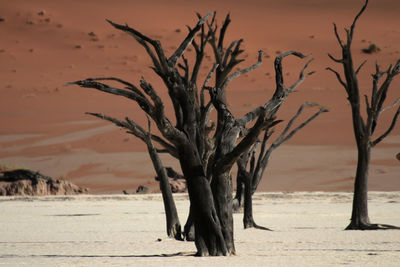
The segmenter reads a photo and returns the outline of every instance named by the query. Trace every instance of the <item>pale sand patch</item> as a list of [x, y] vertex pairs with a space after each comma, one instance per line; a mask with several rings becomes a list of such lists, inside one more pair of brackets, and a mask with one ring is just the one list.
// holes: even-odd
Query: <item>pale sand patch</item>
[[[343, 231], [350, 217], [352, 195], [348, 193], [299, 192], [295, 193], [274, 192], [257, 194], [254, 199], [254, 218], [259, 224], [272, 228], [273, 232], [242, 228], [242, 214], [235, 214], [235, 240], [237, 256], [196, 258], [191, 255], [196, 251], [193, 243], [176, 241], [166, 237], [165, 228], [165, 220], [160, 194], [140, 195], [98, 195], [30, 197], [0, 197], [0, 225], [0, 264], [7, 266], [337, 266], [341, 265], [362, 266], [397, 266], [400, 259], [400, 251], [399, 247], [400, 231]], [[400, 224], [400, 192], [370, 192], [369, 210], [371, 221], [390, 224]], [[181, 221], [185, 221], [188, 209], [187, 195], [179, 194], [175, 198]]]
[[[64, 144], [88, 138], [105, 132], [114, 131], [118, 129], [112, 124], [103, 126], [91, 128], [90, 129], [77, 131], [52, 138], [48, 138], [44, 140], [33, 142], [20, 146], [14, 146], [4, 149], [4, 151], [16, 151], [25, 149], [30, 147], [34, 147], [54, 145]], [[28, 137], [18, 138], [21, 139], [25, 139]]]
[[0, 135], [0, 143], [6, 143], [20, 140], [32, 138], [39, 137], [43, 135], [41, 134], [14, 134], [12, 135]]

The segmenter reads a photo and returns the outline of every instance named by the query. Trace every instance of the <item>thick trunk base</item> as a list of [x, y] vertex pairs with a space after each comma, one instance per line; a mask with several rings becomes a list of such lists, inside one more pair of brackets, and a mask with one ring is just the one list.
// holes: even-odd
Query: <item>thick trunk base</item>
[[244, 229], [248, 229], [253, 228], [261, 230], [272, 231], [272, 230], [266, 227], [261, 226], [256, 224], [253, 219], [249, 221], [244, 221]]
[[393, 225], [381, 224], [361, 223], [363, 222], [355, 223], [351, 222], [345, 229], [346, 230], [400, 230], [400, 227], [394, 226]]
[[192, 179], [188, 179], [188, 186], [192, 215], [194, 226], [194, 239], [197, 250], [196, 256], [226, 256], [231, 254], [231, 251], [228, 247], [223, 235], [220, 221], [215, 208], [215, 205], [209, 182], [204, 176], [192, 176]]
[[195, 241], [195, 233], [193, 217], [193, 211], [190, 209], [188, 217], [186, 223], [184, 227], [184, 239], [187, 241]]
[[175, 222], [172, 226], [171, 224], [167, 229], [167, 232], [168, 236], [175, 239], [179, 241], [183, 241], [184, 240], [182, 236], [181, 226], [179, 222]]

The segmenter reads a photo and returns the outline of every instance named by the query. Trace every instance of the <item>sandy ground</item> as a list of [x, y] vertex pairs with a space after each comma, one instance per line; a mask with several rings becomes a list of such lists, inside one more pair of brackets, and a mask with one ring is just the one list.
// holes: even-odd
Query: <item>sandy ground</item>
[[[157, 186], [153, 179], [154, 174], [143, 145], [133, 137], [112, 126], [83, 114], [87, 111], [102, 112], [120, 118], [128, 116], [142, 124], [146, 119], [136, 105], [125, 100], [88, 89], [64, 86], [65, 82], [100, 76], [115, 76], [137, 83], [142, 75], [156, 87], [162, 97], [166, 96], [165, 89], [149, 68], [151, 62], [142, 49], [131, 37], [117, 31], [105, 23], [105, 18], [130, 25], [160, 41], [168, 54], [172, 53], [186, 34], [185, 25], [194, 25], [196, 21], [195, 12], [217, 11], [220, 24], [227, 12], [231, 13], [232, 22], [227, 35], [227, 41], [244, 38], [244, 67], [254, 63], [259, 49], [265, 50], [264, 64], [255, 71], [232, 82], [228, 92], [231, 110], [238, 116], [266, 101], [273, 93], [273, 58], [277, 53], [289, 50], [298, 50], [306, 54], [311, 53], [315, 59], [310, 68], [317, 72], [299, 87], [299, 91], [290, 97], [278, 116], [284, 120], [294, 114], [300, 104], [306, 101], [316, 101], [330, 109], [276, 153], [260, 189], [264, 191], [287, 190], [313, 190], [336, 191], [350, 190], [355, 171], [356, 155], [351, 127], [350, 113], [345, 94], [333, 75], [324, 69], [328, 66], [339, 68], [327, 56], [328, 51], [337, 57], [340, 52], [333, 34], [332, 22], [337, 22], [339, 29], [349, 25], [363, 3], [359, 0], [343, 1], [315, 0], [297, 1], [292, 0], [276, 1], [200, 1], [166, 1], [87, 0], [79, 2], [42, 0], [32, 1], [0, 1], [0, 96], [0, 164], [31, 168], [55, 177], [61, 177], [91, 188], [93, 193], [117, 193], [123, 190], [134, 191], [139, 184], [144, 184], [156, 192]], [[355, 62], [368, 61], [360, 75], [360, 83], [364, 94], [370, 90], [370, 77], [376, 60], [385, 68], [400, 57], [400, 37], [399, 22], [400, 2], [396, 0], [372, 1], [357, 25], [353, 47]], [[400, 150], [400, 127], [395, 127], [391, 137], [374, 150], [371, 177], [371, 190], [400, 190], [399, 163], [394, 157]], [[284, 65], [286, 84], [295, 81], [304, 62], [297, 59], [287, 59]], [[393, 111], [383, 113], [377, 135], [388, 127]], [[360, 51], [371, 43], [377, 44], [382, 50], [377, 54], [367, 55]], [[391, 104], [398, 95], [400, 79], [396, 79], [387, 100]], [[165, 165], [177, 166], [173, 160], [165, 158]]]
[[[400, 231], [393, 230], [381, 231], [343, 231], [349, 219], [351, 207], [351, 194], [347, 193], [257, 193], [254, 203], [254, 215], [257, 222], [275, 231], [242, 230], [242, 214], [235, 214], [235, 240], [237, 255], [229, 257], [214, 257], [196, 258], [192, 256], [195, 251], [194, 243], [175, 241], [166, 237], [165, 222], [160, 194], [126, 196], [122, 195], [99, 195], [93, 196], [16, 198], [0, 197], [0, 206], [0, 266], [204, 266], [337, 266], [341, 265], [358, 266], [397, 266], [400, 261]], [[400, 192], [370, 192], [369, 208], [371, 221], [398, 225], [400, 221]], [[188, 204], [187, 195], [175, 195], [177, 207], [182, 222], [186, 219]]]

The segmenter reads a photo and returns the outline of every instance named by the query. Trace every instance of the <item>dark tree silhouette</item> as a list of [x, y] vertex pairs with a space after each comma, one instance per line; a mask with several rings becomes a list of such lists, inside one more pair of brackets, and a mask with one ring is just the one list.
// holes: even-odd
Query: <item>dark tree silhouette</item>
[[394, 226], [381, 224], [371, 224], [368, 215], [368, 173], [370, 161], [371, 149], [383, 140], [394, 128], [400, 113], [400, 107], [398, 107], [388, 128], [383, 134], [374, 139], [373, 135], [377, 126], [379, 117], [385, 110], [395, 107], [400, 101], [400, 97], [391, 105], [384, 107], [384, 105], [389, 87], [394, 77], [399, 74], [400, 68], [400, 59], [393, 67], [391, 64], [387, 70], [381, 71], [377, 63], [376, 70], [372, 77], [372, 90], [370, 98], [365, 94], [366, 116], [366, 120], [363, 119], [360, 109], [361, 104], [359, 87], [357, 77], [361, 69], [364, 65], [366, 61], [362, 63], [355, 69], [353, 63], [351, 48], [356, 22], [365, 10], [368, 4], [368, 0], [366, 0], [362, 8], [355, 17], [350, 29], [345, 29], [346, 33], [346, 41], [342, 41], [338, 33], [336, 25], [334, 23], [334, 32], [342, 51], [342, 58], [338, 59], [328, 54], [333, 61], [342, 65], [345, 81], [337, 71], [330, 68], [326, 68], [335, 74], [339, 82], [346, 90], [351, 108], [354, 133], [358, 151], [357, 169], [355, 179], [353, 205], [352, 210], [351, 223], [347, 226], [346, 230], [365, 230], [388, 229], [400, 229]]
[[[296, 134], [296, 133], [307, 125], [321, 114], [328, 111], [326, 108], [322, 107], [315, 103], [307, 103], [302, 104], [295, 115], [291, 118], [279, 136], [267, 148], [267, 142], [274, 132], [274, 128], [268, 128], [264, 130], [264, 136], [261, 145], [260, 152], [256, 155], [257, 142], [245, 153], [237, 161], [238, 168], [237, 179], [239, 189], [235, 197], [235, 202], [238, 207], [241, 204], [242, 192], [244, 197], [244, 214], [243, 221], [245, 229], [254, 227], [255, 228], [265, 230], [269, 230], [269, 229], [256, 224], [253, 217], [252, 204], [252, 197], [256, 190], [268, 165], [270, 157], [273, 151]], [[294, 124], [306, 107], [314, 107], [319, 106], [319, 110], [292, 130]], [[247, 168], [248, 163], [250, 165], [248, 171]]]
[[[119, 78], [92, 78], [69, 83], [124, 97], [134, 101], [155, 124], [162, 136], [146, 134], [145, 139], [154, 141], [166, 151], [178, 159], [187, 184], [190, 203], [190, 220], [194, 225], [197, 256], [235, 254], [233, 231], [232, 200], [232, 186], [231, 169], [240, 156], [248, 150], [257, 140], [260, 133], [266, 128], [275, 125], [275, 110], [286, 98], [310, 73], [305, 72], [310, 60], [302, 70], [299, 80], [287, 89], [284, 85], [282, 71], [282, 58], [291, 55], [301, 58], [307, 57], [298, 52], [290, 51], [278, 56], [275, 61], [277, 89], [270, 100], [239, 118], [235, 118], [229, 108], [226, 98], [226, 88], [233, 79], [258, 67], [262, 61], [262, 51], [259, 52], [257, 62], [251, 66], [240, 70], [237, 65], [245, 60], [238, 57], [244, 52], [241, 48], [242, 40], [232, 41], [228, 47], [224, 46], [225, 33], [230, 23], [230, 16], [228, 15], [218, 33], [214, 13], [203, 17], [199, 16], [199, 21], [193, 28], [189, 28], [187, 36], [170, 57], [166, 56], [160, 42], [149, 37], [126, 25], [121, 25], [108, 21], [112, 26], [133, 36], [136, 41], [144, 47], [153, 64], [152, 69], [163, 81], [174, 109], [175, 126], [164, 112], [164, 103], [153, 86], [143, 78], [140, 81], [140, 88]], [[205, 54], [205, 48], [207, 44], [211, 45], [215, 61], [204, 82], [199, 84], [198, 78]], [[189, 63], [189, 59], [184, 56], [185, 51], [191, 44], [195, 53], [193, 65]], [[208, 118], [213, 106], [217, 112], [217, 121], [215, 126]], [[108, 79], [118, 83], [124, 88], [107, 85]], [[133, 121], [126, 117], [126, 123], [134, 125]], [[213, 76], [214, 85], [208, 86]]]

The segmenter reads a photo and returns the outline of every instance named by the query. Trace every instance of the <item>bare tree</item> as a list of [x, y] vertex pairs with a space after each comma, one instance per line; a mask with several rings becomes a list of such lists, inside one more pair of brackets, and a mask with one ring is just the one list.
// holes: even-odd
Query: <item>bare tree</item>
[[[307, 125], [321, 114], [328, 111], [326, 108], [322, 107], [315, 103], [305, 102], [307, 103], [302, 104], [295, 115], [291, 118], [279, 136], [267, 148], [267, 142], [274, 132], [274, 128], [268, 128], [264, 130], [264, 136], [261, 145], [260, 152], [256, 154], [257, 143], [253, 145], [250, 149], [239, 158], [237, 162], [238, 168], [237, 178], [239, 190], [236, 195], [235, 201], [240, 207], [242, 194], [243, 188], [239, 188], [244, 185], [244, 204], [243, 202], [244, 210], [244, 214], [243, 221], [245, 229], [254, 227], [255, 228], [265, 230], [269, 230], [269, 229], [256, 224], [253, 217], [252, 201], [252, 197], [256, 190], [268, 165], [270, 157], [273, 151], [296, 134], [296, 133]], [[316, 112], [306, 120], [293, 129], [292, 128], [294, 124], [306, 107], [315, 107], [315, 106], [319, 107], [318, 111]], [[249, 165], [249, 169], [247, 169], [247, 165]]]
[[[170, 57], [166, 56], [160, 42], [152, 39], [127, 25], [121, 25], [108, 21], [112, 26], [133, 36], [137, 42], [143, 46], [153, 63], [152, 69], [162, 80], [169, 93], [169, 99], [173, 105], [176, 124], [174, 126], [164, 112], [164, 103], [151, 84], [142, 77], [139, 88], [132, 84], [117, 78], [91, 78], [71, 83], [77, 85], [124, 97], [134, 101], [148, 115], [158, 128], [162, 136], [148, 135], [146, 138], [156, 142], [161, 148], [177, 158], [187, 183], [190, 202], [190, 216], [193, 220], [195, 231], [195, 242], [198, 256], [235, 254], [233, 234], [232, 195], [232, 187], [231, 168], [241, 155], [249, 149], [257, 140], [259, 135], [266, 127], [270, 127], [277, 123], [275, 119], [276, 107], [281, 105], [289, 93], [306, 77], [312, 73], [304, 73], [309, 63], [305, 65], [297, 82], [287, 89], [283, 86], [282, 58], [291, 55], [301, 58], [307, 57], [298, 52], [292, 51], [279, 55], [275, 61], [275, 66], [279, 71], [276, 77], [277, 87], [273, 96], [269, 101], [239, 118], [235, 118], [229, 109], [226, 98], [226, 88], [233, 79], [258, 67], [262, 61], [262, 51], [259, 52], [257, 62], [249, 67], [237, 70], [237, 65], [245, 60], [239, 58], [243, 51], [241, 48], [242, 40], [232, 41], [228, 47], [224, 47], [224, 37], [230, 21], [229, 13], [218, 33], [214, 13], [199, 18], [198, 23], [192, 28], [188, 28], [188, 35]], [[199, 85], [198, 78], [207, 44], [211, 45], [214, 57], [214, 63], [204, 82]], [[191, 44], [195, 52], [193, 66], [183, 54]], [[217, 121], [215, 125], [208, 118], [213, 106], [217, 112]], [[112, 80], [120, 84], [123, 88], [111, 86], [102, 81]], [[214, 85], [208, 85], [214, 75]], [[133, 124], [132, 120], [126, 118], [127, 123]]]
[[365, 94], [366, 116], [366, 120], [364, 120], [360, 110], [361, 103], [360, 96], [360, 92], [357, 77], [366, 60], [356, 68], [354, 68], [351, 50], [355, 26], [357, 21], [368, 5], [368, 0], [366, 0], [362, 8], [355, 17], [350, 29], [345, 29], [346, 33], [346, 41], [342, 41], [338, 33], [336, 25], [334, 23], [334, 32], [342, 51], [342, 58], [338, 59], [329, 54], [329, 56], [333, 61], [342, 65], [345, 81], [337, 71], [330, 68], [326, 68], [335, 74], [339, 82], [346, 90], [351, 108], [354, 133], [358, 151], [357, 169], [355, 179], [354, 193], [351, 222], [346, 229], [351, 230], [400, 229], [394, 226], [381, 224], [371, 224], [368, 215], [368, 173], [370, 161], [371, 149], [383, 140], [394, 128], [400, 113], [400, 107], [398, 107], [388, 128], [383, 134], [374, 139], [373, 135], [377, 126], [379, 117], [384, 111], [394, 107], [400, 102], [400, 97], [391, 105], [384, 107], [384, 105], [389, 87], [394, 77], [399, 74], [400, 68], [400, 59], [393, 67], [391, 64], [387, 70], [381, 71], [377, 63], [376, 70], [372, 77], [372, 90], [370, 98]]

